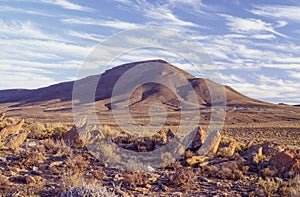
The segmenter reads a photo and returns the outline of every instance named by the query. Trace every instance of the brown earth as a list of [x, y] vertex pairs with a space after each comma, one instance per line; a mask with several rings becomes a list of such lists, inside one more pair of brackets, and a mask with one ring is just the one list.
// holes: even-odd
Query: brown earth
[[[148, 141], [143, 138], [136, 138], [131, 135], [120, 136], [121, 130], [114, 119], [111, 108], [122, 111], [124, 104], [123, 100], [130, 96], [130, 114], [135, 122], [132, 127], [143, 126], [148, 124], [151, 118], [158, 121], [161, 117], [161, 112], [153, 112], [150, 117], [149, 110], [153, 104], [159, 103], [166, 109], [167, 118], [162, 131], [172, 131], [158, 144], [163, 147], [168, 140], [168, 135], [177, 132], [180, 116], [185, 113], [189, 116], [190, 110], [195, 110], [195, 104], [190, 99], [193, 91], [183, 91], [178, 98], [171, 90], [174, 85], [170, 81], [164, 86], [154, 83], [147, 83], [135, 89], [131, 95], [126, 90], [112, 97], [112, 91], [118, 80], [129, 69], [142, 65], [160, 65], [162, 69], [156, 69], [153, 74], [157, 80], [166, 80], [178, 73], [188, 79], [196, 93], [200, 112], [199, 120], [202, 127], [207, 130], [212, 114], [226, 113], [224, 124], [220, 133], [222, 137], [217, 153], [204, 158], [199, 156], [196, 150], [189, 150], [176, 161], [163, 168], [148, 173], [136, 172], [128, 172], [112, 168], [105, 163], [98, 160], [84, 148], [72, 147], [73, 143], [66, 143], [60, 140], [66, 136], [72, 137], [73, 133], [66, 133], [74, 124], [72, 108], [72, 90], [74, 83], [80, 84], [82, 95], [90, 94], [89, 87], [99, 80], [100, 75], [91, 76], [75, 82], [68, 82], [34, 90], [8, 90], [0, 91], [0, 112], [6, 112], [6, 117], [1, 122], [0, 129], [10, 125], [14, 125], [22, 119], [26, 120], [23, 129], [27, 138], [23, 144], [4, 143], [0, 153], [0, 166], [2, 175], [0, 177], [0, 193], [4, 196], [28, 196], [33, 193], [43, 196], [59, 196], [62, 192], [94, 191], [105, 190], [108, 196], [115, 194], [122, 196], [140, 196], [148, 193], [152, 196], [279, 196], [299, 195], [299, 174], [300, 118], [300, 108], [295, 106], [280, 105], [258, 101], [241, 94], [230, 87], [221, 85], [207, 79], [199, 79], [161, 60], [148, 61], [126, 64], [107, 71], [101, 75], [101, 80], [96, 89], [96, 99], [97, 120], [106, 128], [116, 135], [112, 140], [121, 147], [136, 151], [149, 151], [155, 149], [156, 141]], [[219, 98], [212, 98], [209, 92], [210, 88], [220, 92], [225, 91], [226, 95], [226, 108], [217, 112], [212, 106], [217, 106], [224, 101]], [[187, 105], [187, 110], [181, 111], [180, 101]], [[88, 100], [81, 99], [80, 104], [86, 104]], [[129, 115], [125, 114], [121, 118], [126, 121]], [[6, 144], [11, 144], [12, 149], [7, 149]], [[186, 120], [187, 126], [190, 120]]]

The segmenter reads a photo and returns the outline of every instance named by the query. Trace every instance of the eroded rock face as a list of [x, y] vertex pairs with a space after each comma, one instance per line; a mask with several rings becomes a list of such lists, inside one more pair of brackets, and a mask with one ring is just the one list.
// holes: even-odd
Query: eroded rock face
[[219, 145], [221, 141], [221, 135], [219, 131], [213, 131], [205, 140], [205, 142], [197, 152], [200, 155], [206, 155], [207, 153], [211, 155], [215, 155], [218, 149]]
[[198, 127], [196, 130], [195, 136], [189, 148], [192, 150], [196, 150], [200, 148], [201, 146], [205, 141], [206, 137], [206, 133], [202, 127]]

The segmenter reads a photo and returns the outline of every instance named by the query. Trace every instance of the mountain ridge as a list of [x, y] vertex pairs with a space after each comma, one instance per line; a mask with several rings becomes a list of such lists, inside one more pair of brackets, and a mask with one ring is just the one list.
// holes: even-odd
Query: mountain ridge
[[[62, 101], [71, 101], [73, 88], [74, 83], [79, 81], [82, 84], [86, 86], [92, 81], [100, 79], [99, 84], [96, 89], [95, 98], [96, 101], [107, 99], [111, 97], [111, 93], [114, 86], [118, 79], [127, 71], [137, 65], [144, 64], [154, 63], [165, 64], [175, 69], [184, 75], [191, 83], [196, 92], [200, 99], [200, 104], [209, 105], [209, 92], [207, 86], [206, 88], [208, 82], [214, 87], [223, 87], [223, 85], [219, 84], [208, 79], [202, 78], [197, 78], [189, 73], [179, 68], [178, 68], [163, 60], [158, 59], [156, 60], [149, 60], [130, 63], [122, 64], [118, 66], [111, 69], [107, 70], [102, 74], [89, 76], [75, 81], [62, 82], [60, 83], [51, 85], [46, 87], [34, 89], [20, 89], [0, 90], [0, 103], [20, 102], [20, 104], [28, 104], [38, 102], [48, 101], [58, 99]], [[234, 99], [239, 100], [238, 96], [247, 103], [260, 105], [264, 105], [266, 102], [256, 100], [246, 96], [240, 93], [232, 88], [228, 86], [224, 86], [227, 96], [238, 97]], [[226, 102], [230, 105], [235, 105], [234, 103]], [[240, 106], [244, 103], [239, 103]]]

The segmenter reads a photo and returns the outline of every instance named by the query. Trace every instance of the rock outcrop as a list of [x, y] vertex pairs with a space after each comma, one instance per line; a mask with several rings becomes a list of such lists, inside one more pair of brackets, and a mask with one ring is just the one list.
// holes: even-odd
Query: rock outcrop
[[63, 134], [63, 139], [66, 144], [67, 145], [72, 147], [79, 148], [83, 146], [83, 142], [77, 130], [77, 127], [74, 125], [70, 130], [64, 133]]
[[15, 125], [8, 126], [1, 130], [0, 134], [0, 138], [4, 139], [8, 137], [10, 135], [14, 134], [22, 129], [22, 127], [25, 121], [23, 118], [22, 120]]
[[206, 134], [203, 128], [199, 126], [196, 130], [194, 139], [193, 140], [189, 148], [192, 150], [196, 150], [200, 148], [203, 143], [204, 143], [206, 138]]
[[206, 138], [204, 143], [201, 147], [197, 152], [200, 155], [204, 155], [209, 154], [213, 155], [216, 154], [217, 151], [220, 143], [221, 141], [221, 135], [219, 131], [215, 130]]
[[299, 155], [291, 151], [282, 151], [271, 157], [271, 158], [269, 161], [269, 165], [270, 169], [274, 170], [276, 174], [281, 176], [286, 177], [298, 174], [300, 174], [300, 159], [296, 156]]
[[5, 144], [5, 147], [8, 148], [15, 149], [21, 146], [23, 143], [27, 138], [30, 133], [30, 131], [21, 131], [17, 133], [8, 138]]

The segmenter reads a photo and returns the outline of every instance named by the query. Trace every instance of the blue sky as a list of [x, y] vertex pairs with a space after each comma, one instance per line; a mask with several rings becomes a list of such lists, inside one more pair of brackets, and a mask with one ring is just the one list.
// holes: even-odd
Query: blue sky
[[[14, 0], [7, 1], [0, 0], [0, 41], [1, 45], [0, 56], [0, 89], [21, 88], [36, 88], [74, 79], [79, 69], [84, 61], [97, 45], [115, 34], [133, 29], [148, 26], [166, 27], [178, 30], [190, 38], [198, 41], [219, 70], [223, 83], [231, 86], [242, 93], [254, 98], [277, 103], [281, 102], [293, 104], [300, 104], [300, 3], [295, 0], [280, 1], [276, 0], [247, 1], [237, 0], [228, 1], [222, 0], [167, 0], [163, 1], [129, 0]], [[156, 58], [162, 58], [187, 70], [189, 66], [181, 62], [177, 62], [175, 58], [164, 52], [156, 51], [152, 53], [141, 50], [131, 55], [119, 59], [116, 63], [121, 63]]]

